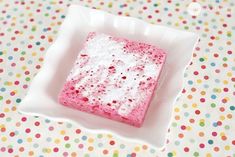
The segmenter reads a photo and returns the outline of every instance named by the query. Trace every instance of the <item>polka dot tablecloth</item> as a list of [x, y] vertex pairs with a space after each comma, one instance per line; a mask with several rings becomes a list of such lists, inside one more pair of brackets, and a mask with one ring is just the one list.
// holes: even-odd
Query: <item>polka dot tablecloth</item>
[[[161, 0], [115, 0], [111, 1], [105, 0], [69, 0], [65, 1], [61, 0], [0, 0], [0, 157], [24, 157], [28, 156], [39, 157], [101, 157], [105, 156], [114, 157], [183, 157], [235, 157], [235, 43], [235, 2], [231, 0]], [[56, 38], [61, 24], [66, 16], [67, 9], [70, 4], [77, 4], [106, 11], [123, 16], [131, 16], [142, 19], [150, 23], [168, 26], [178, 29], [195, 32], [200, 35], [200, 41], [193, 53], [193, 58], [184, 75], [184, 88], [181, 95], [174, 106], [171, 124], [167, 136], [167, 143], [164, 149], [159, 150], [143, 143], [132, 143], [119, 139], [111, 134], [93, 134], [73, 124], [53, 121], [39, 117], [27, 116], [19, 113], [17, 108], [27, 91], [31, 81], [42, 65], [46, 51]], [[189, 5], [196, 1], [195, 5]]]

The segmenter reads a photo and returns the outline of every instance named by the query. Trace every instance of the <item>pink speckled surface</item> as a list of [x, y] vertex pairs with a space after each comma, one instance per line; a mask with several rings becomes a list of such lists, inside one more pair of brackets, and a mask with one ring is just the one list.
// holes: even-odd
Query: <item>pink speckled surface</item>
[[148, 44], [136, 42], [121, 38], [114, 37], [100, 33], [91, 32], [88, 36], [84, 47], [78, 55], [76, 62], [68, 77], [66, 82], [59, 96], [59, 102], [64, 105], [70, 107], [83, 111], [94, 114], [114, 120], [126, 123], [137, 127], [141, 127], [156, 87], [158, 83], [158, 79], [163, 65], [165, 61], [166, 55], [164, 51], [154, 46]]

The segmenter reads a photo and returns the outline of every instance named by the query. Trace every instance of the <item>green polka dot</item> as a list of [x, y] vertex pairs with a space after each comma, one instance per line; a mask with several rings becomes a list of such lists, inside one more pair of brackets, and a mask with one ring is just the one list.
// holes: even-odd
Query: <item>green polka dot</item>
[[112, 8], [113, 4], [112, 6], [112, 3], [109, 3], [108, 6], [110, 8]]
[[3, 55], [3, 53], [4, 52], [0, 51], [0, 55]]
[[27, 81], [30, 81], [30, 78], [28, 77], [27, 76], [25, 80]]
[[70, 148], [71, 145], [68, 143], [66, 144], [65, 145], [66, 148]]
[[230, 37], [232, 36], [232, 33], [231, 32], [227, 32], [227, 36]]
[[172, 125], [173, 127], [177, 127], [177, 123], [173, 122]]
[[22, 50], [21, 55], [25, 55], [25, 53], [27, 52], [23, 51]]
[[118, 155], [119, 154], [115, 153], [114, 152], [113, 157], [118, 157]]
[[168, 157], [173, 157], [173, 153], [169, 152], [171, 153], [168, 153]]
[[198, 157], [199, 155], [199, 153], [198, 152], [195, 152], [194, 151], [193, 156]]
[[9, 122], [12, 120], [9, 116], [7, 119], [6, 117], [6, 121]]
[[74, 140], [75, 143], [79, 143], [81, 141], [77, 138], [75, 139]]
[[36, 26], [32, 27], [31, 31], [34, 32], [36, 31], [36, 27], [34, 27]]
[[227, 130], [231, 129], [230, 128], [230, 126], [229, 125], [225, 125], [224, 129], [225, 128]]
[[19, 99], [16, 99], [16, 102], [19, 103], [21, 102], [21, 99], [17, 98]]
[[215, 103], [211, 103], [211, 107], [214, 108], [216, 107], [216, 104]]
[[201, 127], [205, 126], [205, 123], [204, 122], [200, 122], [199, 124]]
[[0, 100], [4, 99], [3, 98], [3, 96], [0, 96]]
[[98, 138], [102, 138], [104, 136], [102, 134], [98, 134], [97, 136]]
[[85, 154], [84, 157], [90, 157], [90, 155], [89, 154]]
[[156, 3], [152, 5], [155, 7], [157, 7], [159, 5]]
[[199, 61], [202, 62], [204, 61], [204, 58], [200, 58]]
[[225, 57], [224, 56], [223, 61], [227, 61], [227, 58]]

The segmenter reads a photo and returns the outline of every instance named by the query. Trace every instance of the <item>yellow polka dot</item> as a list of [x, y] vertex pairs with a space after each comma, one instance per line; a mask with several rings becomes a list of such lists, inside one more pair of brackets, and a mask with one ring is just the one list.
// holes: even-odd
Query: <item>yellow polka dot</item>
[[224, 116], [220, 116], [220, 120], [224, 121], [223, 120], [226, 118]]
[[19, 78], [21, 77], [21, 74], [16, 74], [16, 77]]
[[60, 133], [62, 135], [64, 135], [66, 133], [65, 130], [61, 130]]
[[36, 52], [32, 52], [32, 56], [36, 56], [38, 54]]
[[49, 25], [51, 26], [55, 26], [55, 23], [54, 22]]
[[199, 79], [197, 81], [198, 84], [202, 83], [202, 81], [203, 80]]
[[46, 151], [47, 153], [51, 153], [51, 149], [49, 148], [47, 148]]
[[94, 139], [93, 138], [89, 138], [88, 141], [89, 143], [93, 143], [94, 141]]
[[193, 103], [192, 106], [193, 108], [197, 108], [197, 104], [195, 103]]
[[60, 139], [55, 139], [54, 143], [55, 142], [57, 144], [61, 143], [60, 142]]
[[216, 36], [215, 40], [219, 40], [221, 38], [218, 36]]
[[28, 68], [26, 66], [22, 66], [22, 70], [26, 70]]
[[114, 150], [114, 153], [117, 154], [120, 152], [118, 150]]
[[200, 119], [200, 122], [205, 122], [205, 119]]
[[222, 132], [221, 131], [220, 136], [224, 136], [225, 134], [226, 133]]
[[201, 91], [201, 95], [205, 95], [207, 93], [205, 91]]
[[187, 131], [193, 130], [192, 129], [192, 127], [188, 126], [187, 125], [187, 129], [186, 127]]
[[228, 84], [228, 81], [226, 80], [223, 81], [224, 84]]
[[133, 149], [137, 152], [140, 151], [140, 147], [136, 146], [138, 147], [136, 147]]
[[231, 77], [232, 75], [231, 71], [230, 73], [229, 71], [227, 74], [228, 77]]
[[7, 140], [7, 136], [6, 138], [5, 136], [1, 138], [2, 142], [5, 142]]
[[176, 156], [176, 151], [172, 151], [173, 156]]
[[4, 108], [4, 112], [6, 113], [10, 111], [10, 109], [8, 108]]
[[181, 16], [177, 17], [181, 20], [184, 18]]
[[109, 138], [110, 138], [114, 137], [110, 134], [107, 134], [108, 139]]
[[89, 151], [93, 151], [94, 148], [91, 146], [89, 146], [88, 149]]
[[175, 108], [174, 110], [175, 112], [179, 112], [181, 110], [179, 108]]
[[209, 152], [208, 154], [207, 152], [206, 157], [212, 157], [212, 156]]
[[179, 24], [180, 23], [175, 23], [175, 27], [176, 25], [178, 28]]
[[32, 142], [32, 138], [28, 137], [30, 138], [27, 138], [27, 142], [30, 142], [28, 143]]
[[225, 148], [225, 150], [230, 150], [230, 146], [228, 145], [226, 145]]

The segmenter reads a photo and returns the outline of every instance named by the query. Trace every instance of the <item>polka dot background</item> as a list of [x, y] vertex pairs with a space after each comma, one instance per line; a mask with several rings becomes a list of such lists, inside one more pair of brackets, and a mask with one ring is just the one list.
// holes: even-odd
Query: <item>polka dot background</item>
[[[0, 157], [24, 157], [28, 156], [43, 157], [74, 157], [78, 156], [91, 157], [107, 156], [116, 157], [173, 157], [177, 156], [198, 157], [235, 157], [235, 43], [235, 2], [231, 0], [164, 0], [160, 1], [150, 0], [115, 0], [111, 1], [93, 0], [57, 0], [25, 0], [0, 0]], [[25, 95], [32, 79], [42, 66], [46, 51], [56, 38], [60, 26], [66, 16], [66, 12], [70, 4], [78, 4], [89, 7], [104, 10], [122, 16], [131, 16], [142, 19], [150, 23], [168, 26], [174, 28], [198, 33], [201, 38], [193, 53], [193, 60], [184, 75], [184, 88], [173, 109], [172, 121], [169, 130], [166, 147], [160, 150], [145, 144], [128, 142], [108, 134], [93, 134], [80, 128], [74, 124], [53, 121], [39, 117], [26, 116], [18, 113], [18, 106]], [[202, 6], [200, 14], [196, 16], [188, 13], [187, 8], [191, 2], [197, 2]]]

